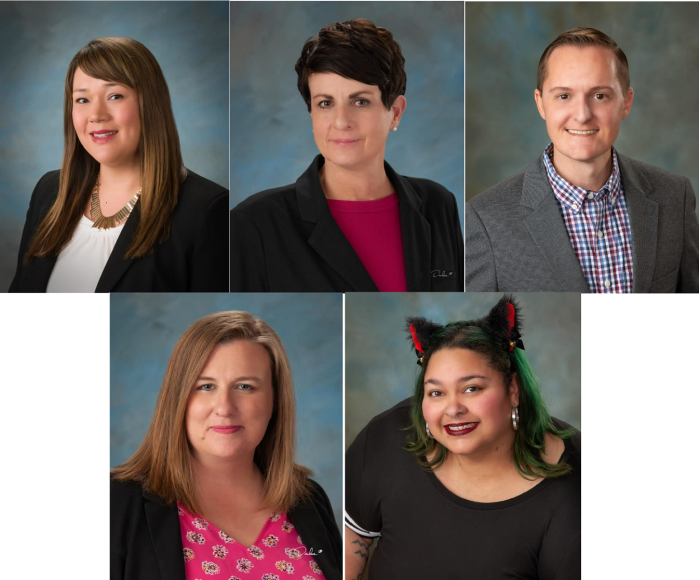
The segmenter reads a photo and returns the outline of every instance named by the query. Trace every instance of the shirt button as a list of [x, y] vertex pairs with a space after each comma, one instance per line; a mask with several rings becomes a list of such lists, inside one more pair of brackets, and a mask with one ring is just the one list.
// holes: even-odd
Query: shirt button
[[612, 283], [608, 280], [605, 281], [605, 286], [609, 288], [611, 284]]
[[589, 200], [594, 198], [594, 194], [593, 193], [589, 193], [587, 197], [588, 197]]
[[597, 236], [600, 238], [604, 237], [603, 236], [603, 234], [602, 230], [600, 230], [597, 232]]
[[572, 207], [573, 211], [577, 212], [579, 209], [579, 205], [574, 203], [573, 205], [572, 203]]

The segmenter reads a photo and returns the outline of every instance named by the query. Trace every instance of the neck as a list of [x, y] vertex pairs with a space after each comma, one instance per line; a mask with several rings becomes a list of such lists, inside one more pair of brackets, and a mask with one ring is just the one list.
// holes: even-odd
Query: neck
[[552, 163], [558, 174], [567, 181], [576, 186], [592, 191], [599, 191], [605, 184], [609, 178], [612, 172], [612, 150], [608, 149], [605, 153], [589, 161], [582, 162], [573, 160], [561, 154], [554, 148]]
[[116, 166], [101, 164], [99, 173], [101, 187], [107, 190], [120, 192], [131, 191], [132, 197], [141, 186], [141, 180], [140, 165], [137, 159], [135, 162], [127, 165]]
[[394, 189], [385, 172], [383, 158], [379, 157], [371, 165], [364, 166], [360, 169], [350, 169], [341, 167], [327, 160], [319, 172], [319, 178], [326, 198], [331, 199], [354, 201], [365, 201], [379, 199], [390, 195]]
[[475, 489], [486, 489], [501, 486], [506, 479], [506, 477], [516, 471], [513, 461], [513, 448], [515, 436], [514, 432], [505, 435], [493, 448], [481, 454], [459, 455], [449, 452], [445, 461], [440, 468], [450, 471], [458, 477], [461, 482]]
[[253, 455], [231, 460], [204, 459], [193, 455], [192, 461], [199, 492], [205, 497], [210, 497], [222, 494], [229, 494], [232, 489], [239, 495], [249, 496], [259, 498], [264, 484], [264, 477], [253, 460]]

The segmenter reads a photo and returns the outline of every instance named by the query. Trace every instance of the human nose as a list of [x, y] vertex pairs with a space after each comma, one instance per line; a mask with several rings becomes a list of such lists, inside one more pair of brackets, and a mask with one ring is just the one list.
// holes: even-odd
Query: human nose
[[91, 105], [88, 118], [90, 122], [97, 123], [103, 122], [108, 119], [109, 113], [105, 104], [101, 100], [97, 99]]
[[576, 121], [582, 124], [586, 123], [591, 117], [591, 112], [588, 100], [584, 98], [579, 100], [579, 101], [576, 105], [575, 115]]
[[445, 414], [449, 417], [453, 419], [460, 415], [466, 413], [466, 408], [456, 396], [453, 396], [448, 399], [446, 408], [445, 409]]
[[217, 394], [214, 411], [217, 416], [230, 416], [234, 414], [235, 410], [235, 403], [233, 395], [228, 389], [220, 389]]
[[352, 125], [351, 112], [349, 108], [341, 105], [335, 108], [335, 115], [333, 120], [333, 124], [336, 129], [343, 130], [348, 128]]

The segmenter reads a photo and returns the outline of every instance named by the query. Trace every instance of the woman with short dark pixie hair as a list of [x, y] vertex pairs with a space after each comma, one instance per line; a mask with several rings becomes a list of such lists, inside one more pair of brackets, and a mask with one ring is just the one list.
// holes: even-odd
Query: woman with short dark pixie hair
[[258, 193], [239, 204], [231, 213], [231, 291], [463, 291], [463, 241], [455, 197], [441, 185], [428, 180], [399, 176], [384, 159], [388, 133], [397, 131], [406, 107], [406, 76], [402, 51], [390, 32], [364, 19], [329, 24], [306, 42], [295, 67], [298, 77], [297, 85], [311, 116], [314, 138], [320, 153], [295, 184]]
[[420, 365], [413, 396], [372, 419], [347, 449], [345, 471], [345, 577], [350, 580], [366, 577], [367, 554], [375, 538], [379, 541], [370, 563], [369, 577], [385, 580], [408, 578], [473, 578], [484, 579], [581, 580], [581, 479], [580, 432], [550, 415], [525, 352], [519, 309], [510, 296], [503, 296], [484, 318], [439, 324], [420, 317], [408, 318], [406, 331]]
[[140, 42], [123, 36], [94, 39], [77, 53], [69, 64], [64, 87], [64, 150], [61, 170], [48, 172], [39, 181], [33, 192], [21, 240], [17, 268], [9, 292], [212, 291], [228, 291], [227, 228], [228, 190], [184, 168], [167, 82], [153, 54]]

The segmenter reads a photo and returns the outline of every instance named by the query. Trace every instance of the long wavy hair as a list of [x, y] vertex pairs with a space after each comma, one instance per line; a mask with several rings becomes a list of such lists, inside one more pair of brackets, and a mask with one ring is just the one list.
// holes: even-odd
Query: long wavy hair
[[[439, 467], [447, 458], [447, 449], [435, 439], [428, 437], [425, 428], [426, 422], [422, 410], [425, 371], [431, 357], [435, 352], [447, 348], [462, 348], [479, 353], [490, 367], [500, 373], [507, 393], [514, 374], [519, 388], [519, 427], [515, 434], [513, 453], [514, 466], [524, 478], [546, 477], [551, 478], [563, 476], [572, 470], [567, 463], [549, 464], [541, 456], [545, 442], [545, 434], [550, 433], [566, 440], [576, 433], [575, 429], [560, 430], [556, 428], [540, 392], [539, 384], [523, 349], [519, 331], [520, 317], [515, 303], [510, 296], [504, 296], [486, 318], [476, 320], [451, 322], [444, 326], [419, 318], [407, 318], [412, 339], [420, 344], [422, 349], [418, 354], [422, 356], [421, 370], [416, 381], [410, 412], [411, 423], [405, 449], [414, 454], [419, 465], [428, 472]], [[512, 325], [508, 325], [506, 309], [508, 304], [512, 305]]]
[[185, 332], [176, 345], [169, 360], [150, 427], [140, 447], [125, 463], [111, 470], [113, 477], [121, 481], [135, 481], [170, 504], [179, 501], [192, 513], [201, 513], [196, 492], [196, 484], [190, 446], [186, 433], [185, 418], [189, 396], [212, 350], [218, 345], [240, 340], [262, 345], [268, 352], [271, 362], [275, 402], [273, 414], [261, 443], [256, 448], [254, 461], [265, 477], [264, 492], [265, 505], [276, 511], [288, 511], [299, 502], [307, 498], [311, 491], [310, 470], [295, 463], [295, 396], [291, 370], [285, 349], [278, 335], [262, 320], [246, 312], [227, 311], [209, 315], [197, 321]]
[[64, 148], [57, 199], [38, 227], [24, 258], [26, 264], [33, 259], [58, 254], [70, 240], [87, 205], [101, 166], [84, 148], [78, 139], [72, 120], [74, 75], [78, 68], [91, 77], [124, 85], [134, 90], [138, 96], [140, 124], [140, 140], [138, 148], [142, 187], [139, 202], [140, 222], [125, 258], [138, 258], [151, 253], [155, 244], [168, 238], [171, 215], [177, 203], [179, 185], [186, 175], [182, 160], [179, 140], [166, 81], [156, 59], [146, 47], [135, 40], [121, 37], [107, 37], [93, 40], [76, 54], [69, 65], [65, 81], [64, 108]]

